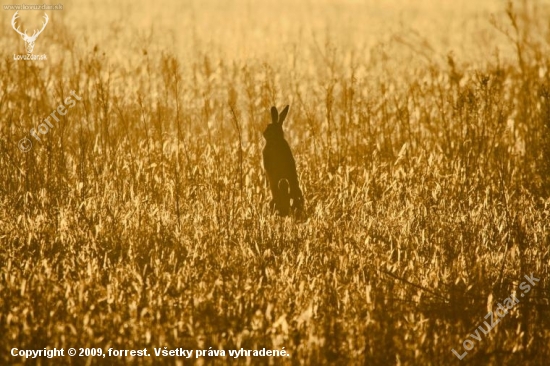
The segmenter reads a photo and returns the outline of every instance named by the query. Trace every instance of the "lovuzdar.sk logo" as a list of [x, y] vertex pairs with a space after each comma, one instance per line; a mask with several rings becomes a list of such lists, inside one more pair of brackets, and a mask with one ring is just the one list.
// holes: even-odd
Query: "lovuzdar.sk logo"
[[19, 17], [17, 11], [12, 18], [11, 24], [14, 30], [21, 36], [25, 43], [27, 54], [20, 54], [18, 55], [14, 54], [14, 60], [28, 60], [33, 61], [42, 60], [46, 60], [47, 58], [46, 54], [37, 55], [33, 54], [35, 43], [39, 35], [43, 32], [45, 28], [48, 23], [49, 19], [48, 14], [44, 13], [44, 21], [41, 30], [34, 30], [33, 34], [30, 37], [27, 33], [27, 29], [23, 32], [20, 31], [19, 26], [16, 25], [16, 22]]

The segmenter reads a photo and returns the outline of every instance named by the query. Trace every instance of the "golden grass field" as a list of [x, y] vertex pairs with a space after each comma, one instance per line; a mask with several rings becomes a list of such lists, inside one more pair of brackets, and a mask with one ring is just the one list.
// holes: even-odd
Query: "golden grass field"
[[[15, 11], [1, 9], [0, 24], [0, 364], [83, 365], [123, 364], [415, 365], [546, 365], [550, 356], [550, 20], [549, 1], [499, 1], [250, 0], [63, 2], [64, 10], [48, 11], [49, 23], [37, 39], [34, 54], [47, 54], [47, 61], [15, 61], [13, 54], [25, 54], [24, 43], [9, 24]], [[263, 131], [270, 120], [269, 107], [291, 105], [284, 129], [295, 158], [306, 207], [303, 217], [280, 218], [268, 210], [270, 195], [262, 163]], [[25, 359], [11, 354], [13, 348], [36, 350], [45, 348], [148, 349], [152, 357], [74, 357]], [[73, 92], [81, 98], [38, 141], [30, 134]], [[490, 312], [511, 295], [519, 300], [490, 332], [473, 337]], [[154, 348], [226, 351], [226, 357], [155, 357]], [[228, 350], [283, 349], [290, 357], [229, 357]], [[42, 24], [43, 11], [20, 11], [20, 21], [30, 32]], [[519, 289], [526, 274], [541, 279], [527, 294]], [[19, 150], [18, 142], [27, 137], [33, 144], [29, 152]]]

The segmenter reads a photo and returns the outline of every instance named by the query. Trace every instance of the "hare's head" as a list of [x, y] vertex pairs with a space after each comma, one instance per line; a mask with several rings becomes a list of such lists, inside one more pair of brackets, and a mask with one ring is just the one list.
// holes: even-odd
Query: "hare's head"
[[284, 135], [282, 127], [284, 121], [288, 113], [289, 109], [289, 105], [287, 105], [279, 115], [277, 108], [274, 105], [271, 109], [271, 113], [272, 123], [268, 124], [263, 134], [266, 140], [271, 140], [284, 139]]

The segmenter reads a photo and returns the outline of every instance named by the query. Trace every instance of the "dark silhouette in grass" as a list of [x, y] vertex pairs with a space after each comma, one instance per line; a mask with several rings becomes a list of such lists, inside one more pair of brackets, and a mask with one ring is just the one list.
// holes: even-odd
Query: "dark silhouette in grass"
[[271, 210], [276, 212], [282, 216], [286, 216], [293, 212], [298, 214], [302, 212], [304, 203], [303, 195], [299, 185], [297, 174], [295, 161], [289, 145], [285, 139], [282, 126], [289, 110], [288, 104], [280, 114], [274, 105], [271, 109], [271, 113], [272, 123], [267, 126], [263, 134], [266, 140], [266, 144], [263, 153], [263, 160], [265, 169], [267, 174], [272, 195], [272, 199], [270, 203]]

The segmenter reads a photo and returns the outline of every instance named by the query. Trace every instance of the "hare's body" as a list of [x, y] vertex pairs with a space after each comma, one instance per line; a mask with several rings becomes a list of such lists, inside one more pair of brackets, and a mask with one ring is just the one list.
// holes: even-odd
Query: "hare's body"
[[303, 207], [303, 195], [299, 185], [295, 161], [288, 142], [285, 140], [282, 128], [282, 124], [288, 112], [288, 105], [279, 115], [276, 108], [272, 107], [271, 111], [272, 115], [272, 123], [268, 125], [264, 133], [266, 143], [263, 153], [264, 168], [267, 174], [272, 195], [272, 199], [270, 203], [271, 208], [276, 211], [282, 216], [288, 215], [291, 210], [301, 211]]

